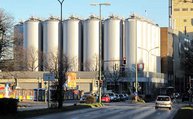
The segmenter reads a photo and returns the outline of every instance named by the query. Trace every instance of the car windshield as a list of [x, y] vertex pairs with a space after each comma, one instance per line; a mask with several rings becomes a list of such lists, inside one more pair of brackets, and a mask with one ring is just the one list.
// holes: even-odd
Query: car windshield
[[170, 100], [169, 97], [159, 97], [158, 96], [157, 101], [169, 101]]

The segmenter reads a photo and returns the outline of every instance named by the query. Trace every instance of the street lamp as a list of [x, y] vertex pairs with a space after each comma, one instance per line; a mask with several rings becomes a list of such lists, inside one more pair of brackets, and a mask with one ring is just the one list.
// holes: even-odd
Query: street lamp
[[150, 84], [149, 71], [149, 55], [151, 51], [156, 49], [160, 47], [155, 47], [151, 49], [148, 49], [150, 50], [140, 47], [138, 47], [138, 48], [147, 52], [148, 54], [148, 63], [147, 72], [148, 86], [149, 90], [148, 88], [148, 94], [150, 94]]
[[[102, 31], [101, 27], [102, 29], [101, 25], [102, 26], [101, 11], [101, 7], [104, 6], [109, 6], [112, 4], [108, 3], [93, 3], [89, 5], [94, 6], [99, 6], [99, 14], [100, 18], [99, 29], [99, 83], [101, 81], [102, 73], [102, 69], [101, 65], [102, 61], [102, 32], [100, 31]], [[101, 103], [101, 85], [99, 85], [99, 103]]]
[[[60, 48], [58, 52], [60, 52], [58, 57], [59, 57], [59, 65], [58, 69], [59, 77], [59, 99], [58, 104], [59, 102], [58, 107], [61, 108], [62, 108], [63, 104], [63, 93], [64, 95], [63, 88], [63, 83], [64, 85], [63, 76], [63, 35], [62, 34], [63, 30], [61, 27], [61, 40], [59, 46], [60, 44]], [[64, 0], [58, 0], [58, 1], [60, 4], [61, 9], [60, 11], [61, 15], [60, 18], [60, 22], [62, 25], [62, 7]]]

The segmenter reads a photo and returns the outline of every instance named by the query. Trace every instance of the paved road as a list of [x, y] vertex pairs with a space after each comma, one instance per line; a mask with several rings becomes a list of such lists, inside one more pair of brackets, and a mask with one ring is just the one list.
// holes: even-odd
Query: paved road
[[85, 109], [69, 112], [65, 112], [61, 113], [53, 114], [42, 116], [31, 118], [32, 119], [65, 119], [63, 118], [70, 119], [172, 119], [175, 114], [179, 108], [181, 106], [179, 105], [174, 105], [172, 110], [164, 109], [159, 109], [155, 110], [154, 105], [154, 103], [138, 104], [132, 104], [121, 102], [119, 103], [109, 103], [108, 105], [101, 108]]

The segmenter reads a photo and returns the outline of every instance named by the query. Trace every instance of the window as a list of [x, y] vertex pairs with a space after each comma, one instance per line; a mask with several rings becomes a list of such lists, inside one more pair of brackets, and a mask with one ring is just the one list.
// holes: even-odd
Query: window
[[191, 20], [191, 24], [193, 27], [193, 17]]
[[188, 8], [182, 8], [182, 11], [188, 11]]
[[174, 11], [180, 11], [180, 9], [179, 8], [175, 8]]

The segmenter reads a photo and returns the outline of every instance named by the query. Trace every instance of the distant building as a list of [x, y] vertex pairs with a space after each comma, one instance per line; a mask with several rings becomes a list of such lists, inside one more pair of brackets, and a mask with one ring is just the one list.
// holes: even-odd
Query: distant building
[[193, 57], [189, 55], [188, 56], [185, 54], [192, 52], [192, 51], [188, 49], [192, 47], [193, 35], [193, 1], [191, 0], [169, 0], [169, 26], [172, 30], [173, 42], [174, 53], [173, 54], [173, 66], [174, 78], [173, 82], [175, 87], [176, 87], [176, 90], [181, 92], [185, 91], [185, 89], [189, 87], [191, 81], [189, 81], [191, 78], [191, 69], [185, 67], [188, 67], [185, 62], [186, 62], [186, 57], [189, 58]]
[[192, 39], [193, 37], [193, 4], [192, 0], [169, 0], [169, 27], [170, 27], [176, 31], [179, 31], [186, 35]]
[[170, 80], [172, 80], [174, 76], [173, 67], [173, 60], [174, 62], [173, 55], [174, 51], [173, 46], [174, 42], [173, 40], [173, 36], [172, 29], [171, 29], [167, 27], [162, 27], [160, 32], [161, 38], [161, 72], [165, 74], [165, 78], [168, 82], [168, 83], [172, 81]]

